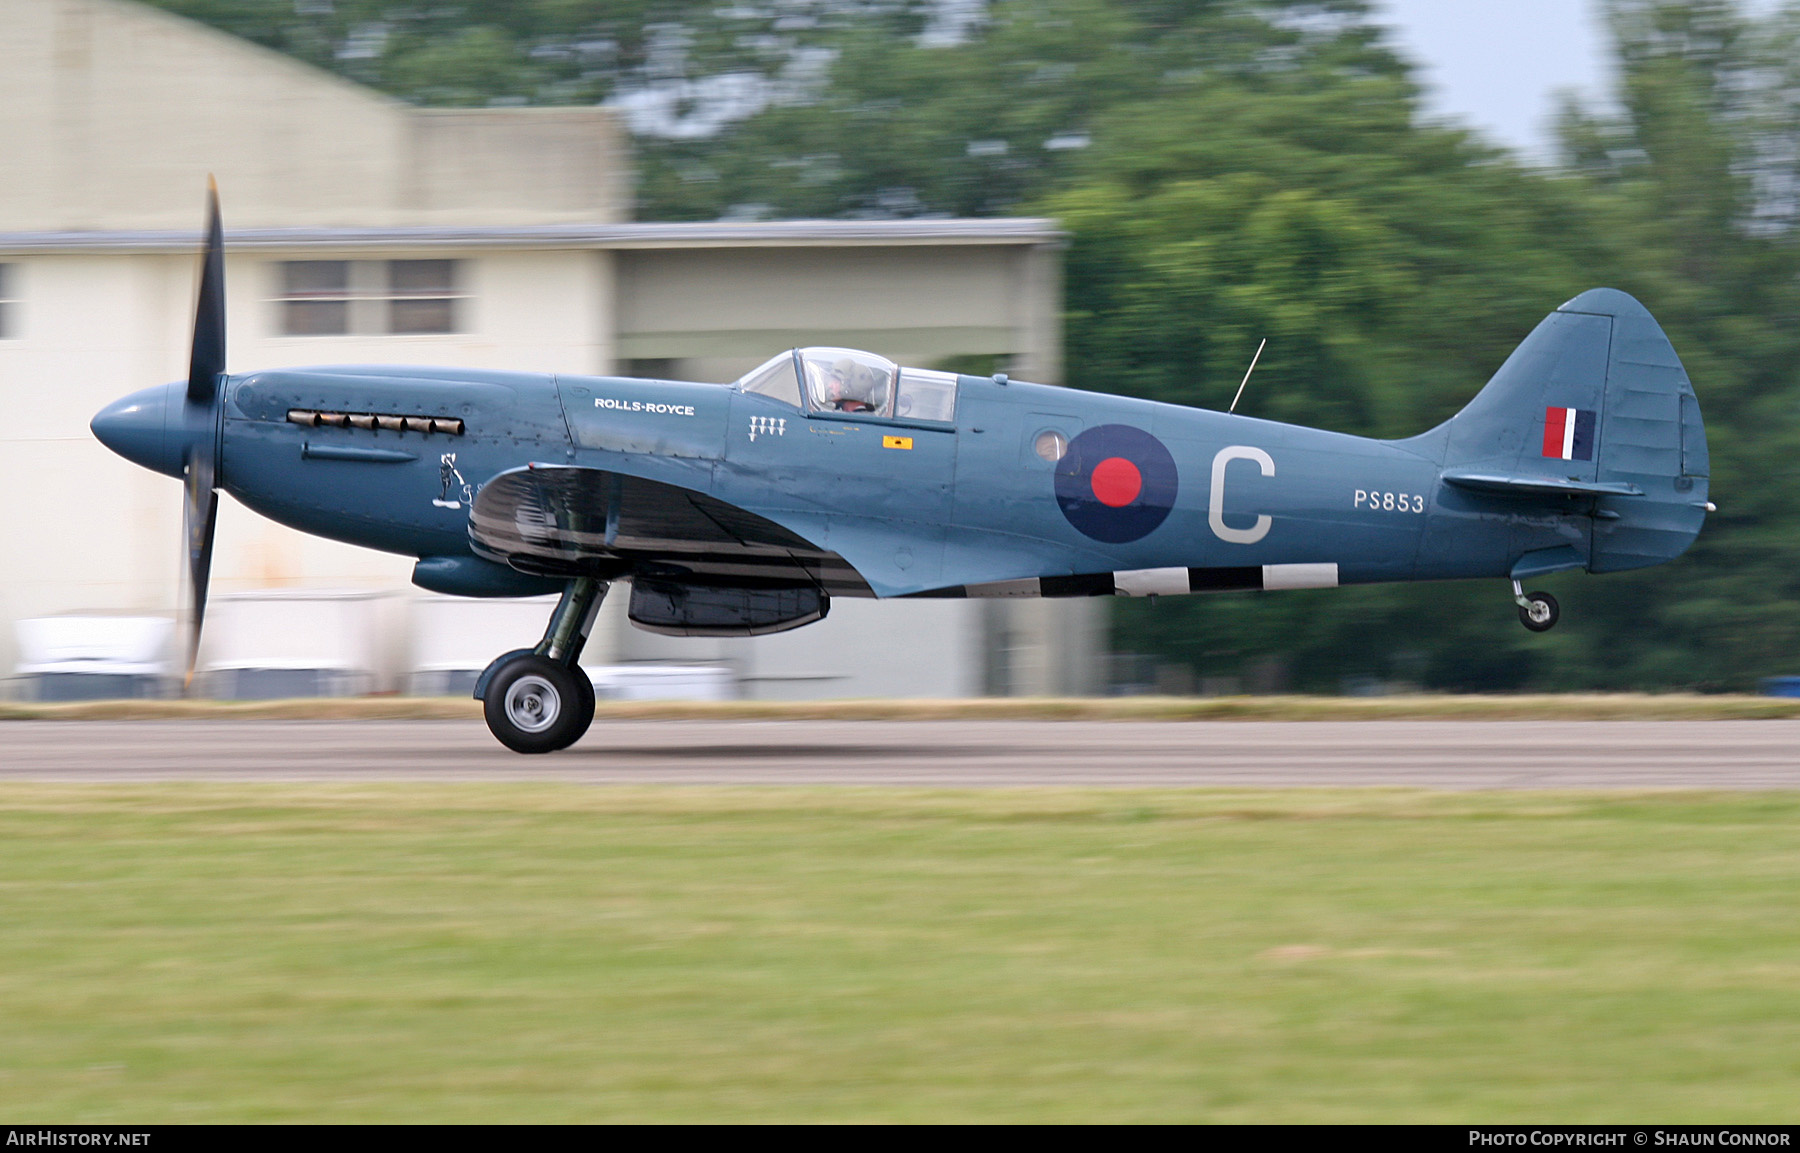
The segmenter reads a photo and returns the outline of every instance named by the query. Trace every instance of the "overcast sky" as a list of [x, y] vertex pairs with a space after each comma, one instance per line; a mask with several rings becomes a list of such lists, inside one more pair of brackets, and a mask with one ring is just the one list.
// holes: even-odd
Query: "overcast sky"
[[1420, 78], [1428, 89], [1427, 104], [1433, 113], [1456, 119], [1537, 162], [1549, 161], [1557, 89], [1575, 89], [1591, 103], [1603, 100], [1610, 89], [1606, 43], [1596, 0], [1378, 0], [1384, 21], [1396, 28], [1396, 45], [1421, 68]]

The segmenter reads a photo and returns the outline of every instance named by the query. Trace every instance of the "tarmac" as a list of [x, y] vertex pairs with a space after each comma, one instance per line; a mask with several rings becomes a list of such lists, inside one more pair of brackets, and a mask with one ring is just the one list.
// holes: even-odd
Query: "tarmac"
[[475, 721], [207, 721], [0, 721], [0, 780], [85, 782], [198, 781], [561, 781], [591, 784], [840, 785], [931, 787], [1404, 787], [1445, 790], [1674, 789], [1772, 790], [1800, 788], [1800, 720], [1644, 721], [1443, 721], [1255, 722], [603, 720], [573, 749], [534, 758], [508, 753]]

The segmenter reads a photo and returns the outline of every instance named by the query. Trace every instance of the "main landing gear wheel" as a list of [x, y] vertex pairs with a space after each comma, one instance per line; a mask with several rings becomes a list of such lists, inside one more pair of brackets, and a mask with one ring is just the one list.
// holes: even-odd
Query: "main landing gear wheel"
[[491, 679], [484, 695], [484, 715], [491, 732], [503, 744], [516, 752], [528, 754], [547, 753], [568, 747], [581, 737], [592, 720], [594, 705], [593, 685], [579, 669], [572, 670], [551, 659], [533, 654], [518, 657], [502, 666]]
[[485, 718], [492, 734], [510, 750], [527, 754], [547, 753], [571, 746], [586, 733], [594, 717], [596, 698], [593, 683], [578, 661], [608, 587], [607, 582], [591, 577], [572, 577], [547, 624], [543, 640], [532, 650], [515, 650], [496, 659], [477, 681], [477, 694], [483, 701]]
[[1519, 598], [1519, 618], [1525, 628], [1534, 632], [1544, 632], [1554, 627], [1560, 616], [1559, 604], [1548, 592], [1534, 591]]

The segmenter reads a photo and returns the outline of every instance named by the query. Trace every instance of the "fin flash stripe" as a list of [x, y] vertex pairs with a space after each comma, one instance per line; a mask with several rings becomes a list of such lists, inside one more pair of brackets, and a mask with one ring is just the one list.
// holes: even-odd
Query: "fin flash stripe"
[[1593, 441], [1597, 413], [1593, 411], [1558, 407], [1546, 407], [1542, 454], [1544, 458], [1587, 461], [1593, 459]]

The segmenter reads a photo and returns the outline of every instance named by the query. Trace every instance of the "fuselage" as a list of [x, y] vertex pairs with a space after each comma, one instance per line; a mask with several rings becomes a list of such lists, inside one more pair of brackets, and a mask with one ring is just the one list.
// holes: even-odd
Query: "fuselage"
[[[851, 563], [875, 595], [1058, 595], [1177, 592], [1175, 570], [1218, 571], [1213, 587], [1274, 587], [1502, 575], [1520, 553], [1569, 544], [1586, 554], [1592, 504], [1522, 515], [1515, 503], [1443, 485], [1443, 429], [1404, 441], [1384, 441], [1129, 398], [985, 377], [959, 376], [952, 420], [924, 420], [813, 410], [721, 385], [627, 378], [355, 366], [244, 373], [224, 380], [220, 485], [243, 504], [294, 529], [420, 559], [468, 555], [468, 506], [490, 476], [530, 463], [592, 467], [704, 493], [775, 522]], [[167, 448], [145, 464], [167, 471], [182, 455]], [[1086, 587], [1078, 578], [1125, 573], [1107, 589]], [[154, 403], [150, 390], [119, 405]]]

